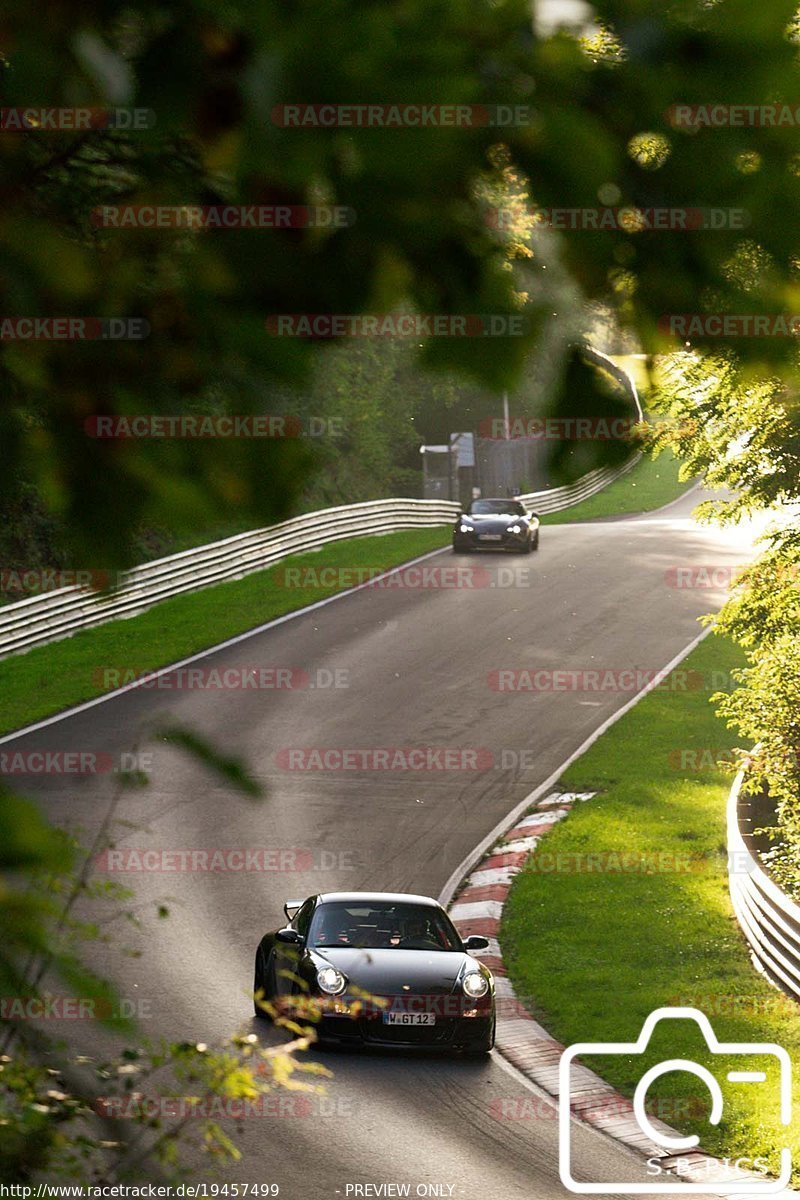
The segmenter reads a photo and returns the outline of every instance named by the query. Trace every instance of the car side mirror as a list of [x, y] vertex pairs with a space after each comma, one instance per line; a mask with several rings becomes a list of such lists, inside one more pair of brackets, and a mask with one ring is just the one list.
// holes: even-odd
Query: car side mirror
[[290, 927], [286, 927], [277, 931], [276, 935], [276, 940], [286, 944], [301, 945], [304, 940], [301, 934], [296, 930]]
[[489, 940], [485, 936], [479, 935], [472, 935], [463, 940], [464, 950], [471, 951], [486, 950], [489, 946]]

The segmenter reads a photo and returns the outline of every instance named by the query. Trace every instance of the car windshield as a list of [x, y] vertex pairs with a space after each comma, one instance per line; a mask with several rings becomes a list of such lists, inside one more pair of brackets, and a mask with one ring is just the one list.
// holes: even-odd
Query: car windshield
[[406, 903], [372, 903], [360, 901], [346, 902], [331, 901], [318, 906], [310, 928], [308, 944], [313, 947], [351, 947], [381, 949], [417, 949], [431, 951], [455, 951], [463, 949], [460, 938], [445, 913], [438, 908]]
[[486, 515], [513, 514], [522, 516], [527, 514], [523, 504], [517, 501], [509, 500], [475, 500], [470, 506], [469, 511], [470, 515]]

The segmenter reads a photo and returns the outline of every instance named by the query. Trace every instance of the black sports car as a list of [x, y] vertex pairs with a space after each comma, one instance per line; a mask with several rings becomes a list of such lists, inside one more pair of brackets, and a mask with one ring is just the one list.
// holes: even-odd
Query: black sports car
[[469, 552], [476, 549], [504, 549], [529, 553], [538, 548], [540, 523], [538, 515], [529, 511], [520, 500], [498, 498], [473, 500], [467, 509], [459, 515], [453, 530], [453, 552]]
[[318, 1018], [315, 1028], [320, 1040], [341, 1043], [450, 1048], [481, 1056], [492, 1050], [495, 1032], [495, 987], [491, 972], [467, 952], [487, 948], [489, 940], [478, 935], [462, 940], [443, 908], [432, 898], [407, 894], [353, 892], [316, 895], [302, 901], [286, 901], [287, 926], [263, 937], [256, 952], [254, 992], [256, 1016], [303, 1015], [311, 1006]]

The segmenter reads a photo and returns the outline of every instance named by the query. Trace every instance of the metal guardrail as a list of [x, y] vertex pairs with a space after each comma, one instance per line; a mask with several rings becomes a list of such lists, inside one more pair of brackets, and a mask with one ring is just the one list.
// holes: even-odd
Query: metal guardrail
[[100, 594], [72, 587], [60, 589], [0, 608], [0, 658], [113, 619], [137, 614], [161, 600], [262, 570], [297, 552], [316, 549], [337, 540], [416, 527], [436, 526], [454, 520], [459, 507], [456, 503], [410, 499], [390, 499], [316, 511], [264, 529], [248, 532], [159, 559], [121, 574], [117, 588]]
[[[0, 659], [117, 618], [134, 616], [162, 600], [214, 584], [238, 578], [273, 565], [294, 554], [321, 547], [341, 539], [453, 523], [461, 508], [456, 502], [400, 498], [382, 500], [332, 508], [296, 517], [277, 525], [239, 535], [153, 561], [122, 574], [117, 588], [100, 594], [72, 587], [60, 589], [0, 607]], [[540, 514], [558, 511], [589, 497], [627, 472], [639, 460], [636, 454], [620, 468], [595, 470], [569, 486], [526, 495], [523, 499]]]
[[633, 377], [623, 368], [616, 363], [612, 357], [590, 346], [583, 346], [583, 354], [598, 366], [607, 371], [629, 394], [635, 409], [638, 421], [644, 421], [644, 412]]
[[800, 906], [793, 901], [775, 884], [762, 867], [748, 836], [742, 832], [742, 811], [744, 803], [740, 795], [745, 771], [741, 771], [736, 777], [730, 793], [727, 816], [728, 864], [730, 893], [737, 919], [749, 944], [755, 965], [773, 983], [796, 999], [800, 999]]
[[[590, 497], [626, 474], [640, 461], [641, 455], [635, 452], [620, 468], [599, 468], [586, 474], [574, 484], [542, 492], [525, 494], [520, 498], [539, 513], [544, 514], [561, 511]], [[582, 354], [596, 365], [605, 370], [628, 392], [636, 413], [637, 420], [644, 420], [642, 405], [633, 379], [607, 355], [589, 346], [582, 346]]]
[[540, 515], [564, 510], [592, 496], [629, 472], [641, 459], [641, 454], [634, 454], [619, 468], [599, 468], [588, 473], [573, 484], [559, 488], [524, 494], [519, 498]]

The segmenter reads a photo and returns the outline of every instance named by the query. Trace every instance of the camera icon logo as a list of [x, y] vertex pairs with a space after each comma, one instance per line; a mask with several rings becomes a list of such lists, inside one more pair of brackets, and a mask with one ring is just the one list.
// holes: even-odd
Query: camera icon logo
[[[578, 1043], [567, 1048], [561, 1056], [559, 1068], [559, 1171], [562, 1184], [572, 1193], [598, 1195], [656, 1195], [660, 1193], [719, 1194], [722, 1181], [719, 1177], [700, 1182], [683, 1182], [670, 1175], [669, 1181], [619, 1182], [597, 1183], [576, 1179], [572, 1170], [570, 1133], [573, 1062], [578, 1056], [620, 1055], [633, 1056], [645, 1053], [658, 1022], [676, 1019], [693, 1020], [699, 1028], [711, 1055], [770, 1058], [776, 1062], [781, 1124], [788, 1127], [791, 1120], [791, 1061], [786, 1050], [776, 1043], [725, 1043], [718, 1040], [707, 1017], [697, 1009], [686, 1007], [662, 1007], [647, 1016], [637, 1041], [628, 1043]], [[643, 1074], [636, 1087], [632, 1103], [635, 1118], [642, 1132], [670, 1156], [697, 1149], [700, 1140], [697, 1135], [682, 1136], [654, 1125], [646, 1110], [647, 1091], [656, 1079], [672, 1072], [687, 1072], [697, 1077], [708, 1091], [711, 1100], [708, 1121], [713, 1125], [719, 1124], [723, 1114], [724, 1100], [720, 1077], [734, 1085], [763, 1084], [770, 1081], [762, 1060], [758, 1064], [761, 1069], [724, 1070], [718, 1077], [707, 1068], [689, 1059], [672, 1058], [657, 1064]], [[770, 1195], [783, 1191], [790, 1182], [792, 1164], [790, 1147], [781, 1148], [779, 1179], [735, 1179], [736, 1195]]]

